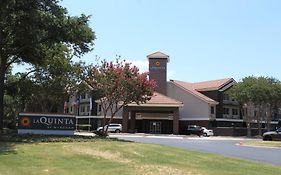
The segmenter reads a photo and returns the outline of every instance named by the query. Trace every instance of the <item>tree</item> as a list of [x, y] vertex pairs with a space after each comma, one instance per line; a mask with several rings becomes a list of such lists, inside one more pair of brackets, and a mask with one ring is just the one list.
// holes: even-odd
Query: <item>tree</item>
[[[91, 69], [87, 83], [92, 87], [94, 95], [92, 95], [99, 99], [102, 108], [103, 116], [103, 128], [105, 128], [102, 133], [99, 133], [103, 136], [107, 136], [107, 129], [104, 125], [109, 125], [112, 121], [116, 113], [125, 106], [130, 103], [135, 103], [139, 104], [141, 103], [145, 103], [150, 99], [153, 94], [156, 83], [148, 80], [148, 73], [140, 73], [138, 68], [124, 61], [120, 61], [117, 58], [116, 62], [108, 62], [105, 60], [101, 61], [101, 65], [96, 65]], [[108, 121], [106, 117], [109, 113], [110, 118]]]
[[78, 83], [81, 82], [82, 78], [85, 74], [86, 66], [82, 61], [75, 63], [71, 60], [71, 57], [64, 53], [68, 52], [67, 48], [62, 45], [59, 47], [55, 50], [50, 50], [47, 56], [46, 60], [43, 64], [39, 66], [35, 66], [33, 74], [30, 77], [33, 82], [36, 89], [36, 93], [37, 94], [33, 93], [30, 103], [32, 106], [29, 111], [32, 111], [32, 108], [34, 108], [34, 104], [37, 104], [36, 112], [63, 112], [63, 105], [68, 96], [74, 92], [79, 88]]
[[251, 135], [251, 124], [253, 120], [253, 103], [251, 97], [251, 87], [255, 80], [254, 81], [254, 77], [247, 77], [243, 79], [241, 80], [243, 81], [239, 82], [232, 87], [229, 92], [232, 97], [233, 98], [237, 101], [238, 101], [241, 106], [243, 107], [243, 111], [244, 115], [243, 116], [246, 123], [247, 129], [247, 136], [250, 137]]
[[264, 120], [265, 115], [268, 125], [268, 129], [270, 129], [270, 125], [272, 113], [271, 113], [273, 105], [276, 107], [280, 105], [280, 94], [281, 96], [280, 82], [274, 78], [262, 77], [256, 77], [250, 76], [252, 77], [247, 77], [243, 78], [241, 82], [237, 83], [230, 91], [231, 96], [235, 99], [242, 105], [244, 106], [244, 119], [247, 125], [248, 131], [248, 136], [250, 136], [251, 127], [251, 123], [255, 119], [257, 122], [259, 133], [261, 136], [261, 121]]
[[274, 78], [270, 78], [269, 80], [271, 85], [270, 86], [271, 89], [269, 94], [268, 97], [269, 97], [268, 102], [265, 107], [265, 112], [267, 127], [268, 132], [271, 128], [271, 122], [273, 118], [273, 117], [278, 115], [278, 111], [281, 105], [281, 82], [278, 80]]
[[63, 45], [59, 45], [61, 46], [51, 50], [50, 49], [45, 61], [39, 66], [37, 65], [31, 68], [28, 73], [19, 73], [16, 75], [9, 75], [8, 77], [6, 94], [10, 96], [16, 97], [17, 101], [14, 102], [18, 105], [17, 111], [42, 112], [63, 112], [63, 105], [67, 97], [75, 92], [79, 89], [78, 82], [81, 82], [82, 77], [84, 77], [86, 71], [86, 67], [83, 62], [79, 62], [75, 63], [71, 60], [71, 56], [69, 54], [65, 54], [69, 50]]
[[58, 44], [62, 44], [68, 47], [74, 55], [79, 56], [90, 51], [93, 44], [93, 40], [95, 39], [95, 35], [91, 28], [88, 25], [89, 16], [82, 15], [79, 17], [73, 17], [69, 16], [66, 9], [58, 5], [58, 0], [2, 0], [0, 3], [0, 12], [1, 10], [0, 19], [0, 129], [3, 129], [3, 119], [4, 111], [3, 107], [4, 91], [6, 72], [13, 63], [22, 63], [24, 62], [39, 65], [45, 60], [49, 50], [54, 49]]

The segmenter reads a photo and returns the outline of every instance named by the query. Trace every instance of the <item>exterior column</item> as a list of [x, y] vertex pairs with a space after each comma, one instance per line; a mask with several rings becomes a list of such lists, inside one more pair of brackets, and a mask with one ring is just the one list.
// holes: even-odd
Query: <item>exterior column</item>
[[179, 108], [176, 108], [173, 112], [173, 134], [179, 134]]
[[135, 111], [131, 111], [131, 115], [130, 126], [130, 130], [128, 130], [132, 133], [135, 133], [135, 129], [136, 117], [136, 112]]
[[128, 126], [129, 112], [127, 108], [128, 107], [124, 107], [123, 109], [123, 113], [122, 126], [122, 132], [128, 132]]

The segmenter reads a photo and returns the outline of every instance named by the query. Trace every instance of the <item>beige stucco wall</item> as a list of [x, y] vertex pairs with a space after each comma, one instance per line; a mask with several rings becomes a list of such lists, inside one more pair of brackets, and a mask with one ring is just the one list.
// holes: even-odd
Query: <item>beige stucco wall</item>
[[209, 120], [210, 113], [210, 109], [209, 104], [195, 96], [189, 93], [181, 88], [177, 87], [177, 86], [170, 82], [167, 82], [167, 96], [171, 97], [184, 103], [184, 106], [179, 110], [180, 120]]
[[[122, 118], [123, 110], [123, 108], [122, 108], [115, 114], [114, 118]], [[104, 113], [102, 109], [100, 110], [102, 111], [98, 111], [97, 115], [103, 117], [104, 115]], [[108, 116], [106, 117], [111, 117], [111, 113], [109, 109], [106, 115]]]

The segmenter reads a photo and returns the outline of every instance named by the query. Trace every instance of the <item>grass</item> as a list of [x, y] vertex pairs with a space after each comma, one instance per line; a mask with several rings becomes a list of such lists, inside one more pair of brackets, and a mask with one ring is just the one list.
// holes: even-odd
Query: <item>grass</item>
[[54, 140], [48, 139], [53, 142], [43, 141], [37, 138], [37, 141], [27, 142], [0, 142], [0, 174], [6, 175], [58, 174], [62, 175], [67, 174], [108, 175], [114, 174], [129, 175], [186, 175], [190, 174], [195, 175], [253, 175], [251, 174], [260, 175], [264, 174], [269, 175], [281, 174], [281, 167], [237, 159], [228, 158], [211, 154], [201, 153], [179, 149], [163, 146], [120, 141], [107, 139], [82, 139], [75, 141], [76, 139], [57, 138]]
[[251, 140], [249, 141], [243, 141], [243, 145], [252, 146], [257, 146], [268, 147], [272, 147], [281, 148], [281, 141], [265, 141], [255, 140]]

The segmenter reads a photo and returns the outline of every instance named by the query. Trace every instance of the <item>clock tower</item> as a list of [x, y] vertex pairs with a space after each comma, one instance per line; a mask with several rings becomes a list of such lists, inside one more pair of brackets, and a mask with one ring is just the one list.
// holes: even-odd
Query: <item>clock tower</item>
[[169, 56], [161, 52], [156, 52], [147, 56], [147, 57], [149, 61], [149, 79], [151, 80], [155, 80], [157, 84], [156, 91], [156, 92], [166, 95], [167, 91], [167, 64], [169, 61]]

